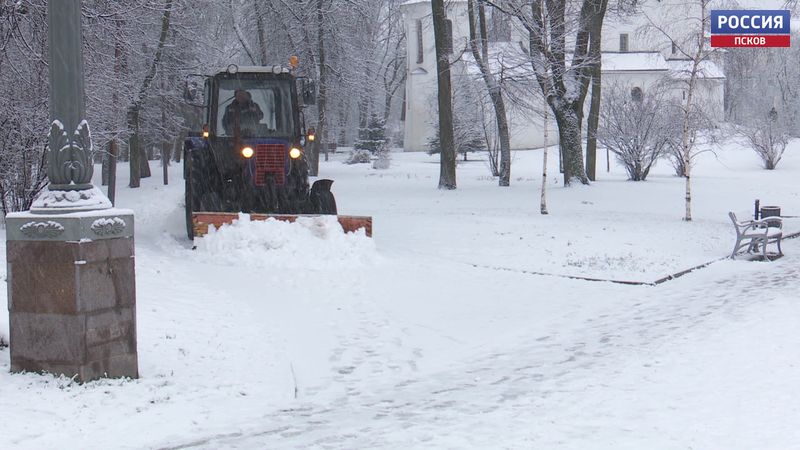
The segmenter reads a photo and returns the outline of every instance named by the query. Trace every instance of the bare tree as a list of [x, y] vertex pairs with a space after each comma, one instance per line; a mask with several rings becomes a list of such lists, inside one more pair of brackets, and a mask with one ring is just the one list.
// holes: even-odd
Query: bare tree
[[[681, 134], [680, 155], [675, 155], [679, 160], [679, 164], [683, 167], [685, 180], [685, 188], [684, 192], [685, 206], [684, 221], [692, 221], [692, 195], [691, 172], [695, 146], [696, 133], [698, 129], [693, 123], [693, 119], [704, 115], [697, 99], [698, 80], [704, 75], [703, 65], [715, 50], [708, 47], [707, 42], [706, 31], [710, 29], [710, 13], [709, 6], [712, 0], [686, 0], [679, 5], [674, 5], [687, 15], [684, 20], [674, 20], [669, 24], [663, 24], [663, 18], [658, 19], [647, 16], [649, 27], [668, 38], [673, 44], [676, 50], [687, 58], [687, 67], [678, 73], [677, 77], [683, 84], [685, 99], [681, 104]], [[690, 26], [690, 33], [681, 33], [675, 30], [680, 24]]]
[[140, 118], [142, 109], [163, 54], [163, 50], [167, 40], [170, 26], [170, 17], [172, 12], [173, 0], [166, 0], [163, 10], [160, 33], [156, 49], [146, 74], [143, 79], [138, 93], [128, 108], [128, 120], [130, 135], [129, 141], [130, 163], [130, 187], [135, 188], [139, 187], [142, 174], [142, 158], [147, 158], [147, 155], [142, 153], [142, 146], [140, 130]]
[[[486, 0], [487, 4], [517, 19], [519, 23], [528, 33], [528, 44], [526, 48], [534, 75], [555, 117], [559, 132], [559, 141], [563, 160], [564, 184], [568, 185], [575, 181], [585, 184], [589, 182], [583, 163], [582, 130], [583, 106], [597, 56], [590, 53], [590, 43], [593, 25], [602, 22], [608, 0], [585, 0], [578, 2], [563, 0], [509, 0], [502, 3]], [[570, 52], [567, 48], [568, 39], [575, 42]], [[567, 64], [567, 54], [571, 52], [571, 62]], [[579, 8], [573, 10], [575, 2]]]
[[[500, 155], [499, 186], [510, 186], [511, 160], [509, 124], [502, 90], [500, 84], [489, 66], [488, 49], [488, 36], [486, 22], [485, 8], [483, 3], [478, 3], [476, 11], [475, 0], [468, 0], [468, 13], [470, 40], [470, 47], [475, 61], [479, 68], [494, 108], [498, 134]], [[479, 23], [476, 27], [476, 14]]]
[[47, 143], [48, 113], [48, 67], [45, 60], [47, 40], [46, 4], [42, 1], [34, 2], [0, 2], [0, 96], [3, 100], [0, 104], [0, 201], [4, 214], [28, 209], [39, 192], [47, 185], [45, 152]]

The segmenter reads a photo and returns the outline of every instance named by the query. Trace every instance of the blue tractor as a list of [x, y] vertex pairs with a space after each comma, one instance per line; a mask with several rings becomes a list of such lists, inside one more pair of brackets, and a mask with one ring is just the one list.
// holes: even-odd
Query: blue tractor
[[225, 70], [206, 78], [204, 85], [204, 100], [205, 124], [201, 132], [190, 133], [184, 144], [185, 201], [187, 232], [190, 239], [205, 232], [208, 223], [229, 222], [241, 212], [289, 219], [304, 214], [337, 214], [337, 206], [331, 189], [332, 179], [319, 179], [309, 186], [309, 167], [304, 148], [315, 140], [314, 129], [305, 127], [302, 105], [314, 103], [315, 96], [313, 83], [295, 76], [291, 70], [280, 66], [268, 67], [255, 66], [245, 67], [231, 65]]

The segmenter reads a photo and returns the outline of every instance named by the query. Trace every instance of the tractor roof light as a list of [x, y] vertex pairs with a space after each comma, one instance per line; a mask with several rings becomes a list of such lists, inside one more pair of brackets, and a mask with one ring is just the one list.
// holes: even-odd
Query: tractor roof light
[[249, 146], [245, 146], [241, 151], [242, 156], [247, 159], [251, 158], [254, 154], [254, 149]]
[[289, 156], [293, 159], [297, 159], [301, 157], [302, 153], [302, 151], [297, 147], [292, 147], [289, 152]]

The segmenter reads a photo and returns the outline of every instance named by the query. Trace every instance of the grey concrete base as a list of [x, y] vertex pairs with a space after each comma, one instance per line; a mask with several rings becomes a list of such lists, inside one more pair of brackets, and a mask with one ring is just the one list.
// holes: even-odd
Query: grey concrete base
[[136, 334], [134, 259], [134, 237], [124, 237], [80, 242], [13, 240], [7, 241], [8, 283], [8, 303], [10, 318], [11, 372], [31, 371], [44, 372], [73, 377], [82, 382], [103, 377], [138, 377]]

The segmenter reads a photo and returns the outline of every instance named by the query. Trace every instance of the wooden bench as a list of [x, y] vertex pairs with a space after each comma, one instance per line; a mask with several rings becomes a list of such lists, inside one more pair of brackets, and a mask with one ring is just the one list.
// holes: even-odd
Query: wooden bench
[[763, 259], [767, 259], [767, 245], [773, 243], [777, 244], [778, 255], [783, 255], [781, 248], [782, 230], [782, 221], [780, 217], [770, 217], [759, 220], [738, 221], [735, 214], [729, 211], [729, 216], [733, 222], [736, 232], [736, 242], [733, 250], [731, 254], [731, 259], [735, 259], [735, 257], [741, 250], [746, 249], [748, 253], [754, 252], [758, 252], [760, 246]]

